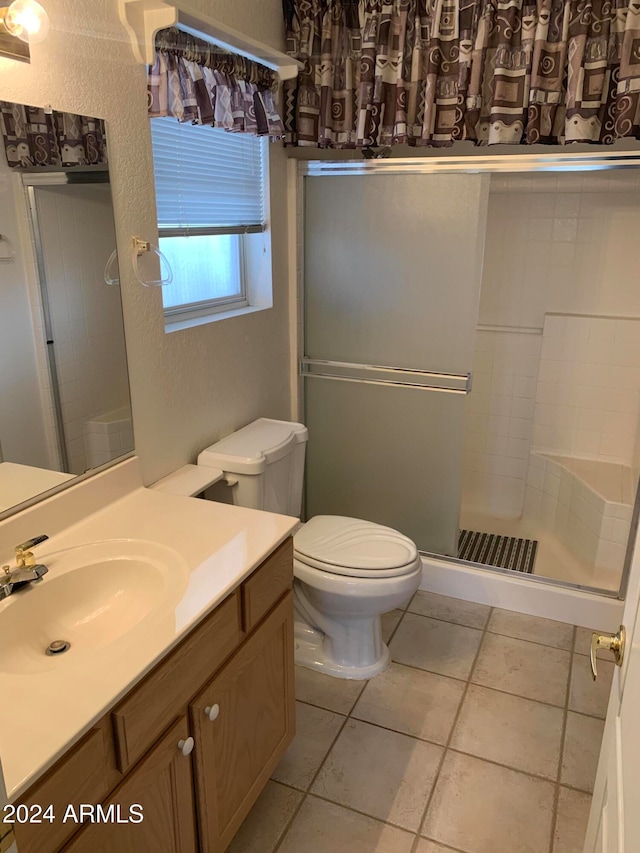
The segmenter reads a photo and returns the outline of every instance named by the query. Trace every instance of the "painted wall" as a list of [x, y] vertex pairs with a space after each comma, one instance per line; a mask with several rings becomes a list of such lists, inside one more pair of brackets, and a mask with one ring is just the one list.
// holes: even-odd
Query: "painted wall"
[[[145, 483], [150, 483], [193, 459], [202, 447], [258, 416], [287, 417], [290, 411], [288, 361], [286, 158], [281, 145], [271, 145], [271, 182], [274, 291], [274, 309], [165, 335], [160, 291], [142, 287], [134, 279], [128, 258], [131, 235], [157, 241], [149, 125], [146, 113], [145, 67], [136, 65], [127, 35], [119, 21], [116, 0], [47, 0], [52, 30], [44, 43], [33, 48], [31, 65], [0, 59], [0, 98], [100, 116], [108, 121], [111, 176], [119, 253], [136, 448], [140, 455]], [[283, 26], [280, 0], [191, 0], [190, 7], [277, 48], [283, 48]]]

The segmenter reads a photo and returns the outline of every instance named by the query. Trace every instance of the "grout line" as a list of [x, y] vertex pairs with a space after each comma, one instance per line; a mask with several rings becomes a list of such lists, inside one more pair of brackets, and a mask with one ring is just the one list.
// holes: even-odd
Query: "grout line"
[[[477, 629], [482, 635], [467, 680], [460, 679], [416, 667], [397, 661], [392, 662], [404, 667], [459, 682], [465, 685], [447, 740], [444, 744], [384, 726], [353, 716], [356, 707], [365, 690], [370, 679], [363, 686], [346, 715], [303, 700], [298, 701], [344, 717], [343, 721], [306, 789], [302, 790], [284, 782], [273, 780], [302, 795], [300, 802], [287, 822], [273, 850], [274, 853], [280, 848], [299, 812], [309, 796], [337, 805], [351, 812], [412, 834], [407, 828], [356, 809], [342, 802], [337, 802], [317, 793], [312, 793], [311, 789], [345, 727], [350, 719], [439, 747], [442, 752], [427, 801], [411, 848], [412, 853], [416, 853], [417, 846], [423, 837], [421, 833], [434, 796], [444, 762], [448, 752], [460, 754], [516, 772], [531, 778], [553, 784], [553, 780], [543, 776], [451, 747], [453, 736], [471, 685], [563, 711], [563, 723], [557, 774], [556, 775], [549, 853], [553, 853], [554, 838], [560, 789], [565, 788], [586, 794], [591, 792], [561, 782], [562, 761], [569, 708], [570, 689], [574, 658], [570, 650], [570, 663], [563, 707], [525, 697], [492, 687], [476, 684], [472, 680], [486, 636], [490, 632], [488, 627], [494, 608], [491, 607], [484, 629]], [[402, 623], [406, 614], [418, 615], [407, 609], [403, 611], [386, 644], [389, 645]], [[459, 849], [445, 844], [445, 849], [461, 853]], [[576, 630], [573, 626], [572, 651], [575, 646]], [[524, 640], [535, 645], [546, 645]], [[465, 627], [456, 623], [447, 623]], [[438, 844], [442, 842], [431, 839]], [[593, 715], [581, 714], [589, 717]]]
[[[367, 686], [367, 681], [353, 703], [341, 726], [336, 734], [305, 791], [302, 791], [303, 795], [297, 807], [286, 824], [281, 835], [273, 849], [272, 853], [275, 853], [280, 848], [293, 823], [310, 793], [311, 789], [324, 765], [348, 721], [351, 717], [351, 714]], [[400, 618], [396, 626], [389, 639], [389, 643], [402, 622], [406, 611], [404, 609]], [[338, 804], [345, 808], [350, 808], [342, 804]], [[310, 796], [317, 796], [314, 793]], [[313, 703], [303, 703], [311, 705]], [[367, 817], [372, 817], [368, 814]], [[348, 809], [354, 811], [354, 809]]]
[[491, 765], [512, 771], [528, 777], [537, 781], [545, 782], [554, 785], [556, 781], [555, 777], [545, 776], [511, 765], [492, 759], [449, 746], [447, 751], [475, 759]]
[[[555, 834], [557, 823], [563, 761], [569, 708], [571, 684], [573, 672], [574, 658], [573, 653], [571, 657], [565, 696], [565, 704], [564, 708], [563, 721], [555, 788], [548, 853], [553, 853], [555, 845]], [[574, 625], [572, 648], [576, 647], [575, 646], [577, 630]]]
[[428, 838], [424, 836], [417, 836], [418, 840], [423, 840], [430, 841], [436, 844], [441, 847], [446, 851], [453, 851], [453, 853], [467, 853], [467, 851], [464, 851], [460, 848], [450, 846], [434, 839]]
[[303, 796], [298, 806], [285, 826], [282, 834], [276, 845], [273, 849], [274, 853], [279, 849], [294, 821], [310, 793], [310, 791], [326, 760], [343, 730], [351, 715], [345, 715], [344, 720], [330, 744], [305, 790], [302, 792]]
[[[299, 804], [286, 824], [280, 837], [272, 852], [275, 853], [279, 849], [307, 798], [314, 783], [339, 737], [351, 716], [354, 709], [367, 686], [368, 680], [366, 682], [354, 701], [340, 728], [325, 754], [307, 788], [304, 792]], [[407, 611], [403, 610], [399, 620], [389, 639], [389, 644], [403, 620]], [[338, 804], [345, 808], [349, 808], [343, 804]], [[310, 796], [318, 796], [314, 794]]]
[[[526, 638], [518, 637], [491, 629], [488, 625], [491, 618], [487, 618], [487, 624], [484, 628], [480, 628], [462, 623], [433, 616], [423, 613], [419, 613], [408, 609], [406, 612], [414, 616], [418, 616], [435, 621], [453, 625], [499, 636], [514, 640], [548, 648], [553, 648], [571, 655], [574, 650], [574, 640], [572, 634], [571, 647], [567, 649], [559, 647], [556, 643], [544, 643]], [[558, 624], [565, 625], [570, 625], [566, 623], [559, 622]], [[558, 620], [549, 620], [553, 622]], [[542, 617], [533, 617], [536, 618], [544, 618]]]
[[[415, 836], [414, 841], [427, 840], [455, 853], [468, 853], [460, 848], [454, 847], [431, 837], [421, 835], [400, 825], [359, 810], [353, 807], [331, 799], [321, 794], [314, 792], [306, 792], [289, 784], [275, 780], [270, 780], [277, 784], [303, 796], [299, 806], [302, 807], [302, 801], [308, 797], [319, 800], [328, 804], [337, 805], [345, 810], [376, 822], [383, 825], [392, 827], [411, 835]], [[589, 792], [567, 785], [561, 785], [560, 788], [564, 788], [578, 793], [590, 796]], [[284, 835], [288, 830], [299, 809], [298, 807], [292, 819], [287, 823], [282, 835], [278, 840], [279, 844], [284, 839]]]
[[[430, 615], [425, 613], [421, 613], [407, 609], [406, 613], [413, 616], [417, 616], [434, 621], [456, 626], [461, 628], [465, 628], [477, 631], [483, 632], [486, 630], [486, 626], [480, 627], [476, 625], [470, 625], [449, 619], [446, 619]], [[488, 616], [486, 621], [487, 625], [489, 620]]]
[[[407, 737], [420, 742], [429, 744], [464, 756], [469, 757], [506, 769], [516, 772], [539, 781], [555, 783], [557, 779], [557, 773], [553, 776], [544, 775], [512, 765], [481, 755], [448, 745], [449, 738], [443, 743], [383, 725], [361, 717], [351, 716], [351, 719], [385, 731]], [[588, 793], [583, 789], [562, 782], [562, 787], [569, 787], [575, 790]], [[467, 690], [462, 694], [461, 703], [466, 696]], [[564, 709], [547, 706], [563, 712]], [[564, 731], [565, 722], [563, 713], [563, 723], [562, 730]], [[478, 686], [469, 683], [469, 687]], [[562, 748], [562, 739], [560, 746]]]
[[[374, 821], [385, 826], [389, 826], [411, 835], [415, 835], [415, 830], [407, 829], [407, 827], [373, 815], [367, 812], [362, 811], [352, 806], [339, 801], [333, 800], [325, 795], [315, 792], [308, 792], [307, 796], [332, 805], [336, 805], [343, 809], [352, 813]], [[293, 789], [299, 791], [299, 789]]]
[[[562, 710], [565, 704], [559, 705], [526, 696], [479, 682], [471, 681], [473, 685], [487, 690], [522, 699], [556, 709]], [[459, 682], [463, 684], [472, 679], [463, 679], [458, 677], [437, 672], [419, 667], [397, 660], [393, 660], [392, 663], [420, 672]], [[596, 719], [603, 720], [606, 718], [592, 714], [572, 710], [573, 713], [578, 713]]]
[[401, 615], [396, 625], [393, 629], [387, 641], [386, 640], [386, 645], [389, 646], [403, 621], [405, 616], [408, 611], [406, 610], [402, 610]]
[[437, 788], [443, 766], [449, 750], [449, 746], [451, 742], [464, 704], [466, 699], [474, 670], [478, 661], [494, 608], [492, 607], [489, 612], [486, 624], [472, 664], [466, 684], [459, 704], [450, 729], [449, 735], [443, 750], [442, 754], [418, 828], [417, 834], [411, 849], [411, 853], [416, 853], [427, 816]]

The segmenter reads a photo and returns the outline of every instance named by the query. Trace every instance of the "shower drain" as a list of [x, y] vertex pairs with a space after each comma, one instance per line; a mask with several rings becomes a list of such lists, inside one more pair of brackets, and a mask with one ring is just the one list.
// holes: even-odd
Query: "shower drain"
[[70, 642], [63, 640], [55, 640], [50, 643], [46, 650], [46, 654], [50, 656], [56, 656], [65, 653], [71, 646]]

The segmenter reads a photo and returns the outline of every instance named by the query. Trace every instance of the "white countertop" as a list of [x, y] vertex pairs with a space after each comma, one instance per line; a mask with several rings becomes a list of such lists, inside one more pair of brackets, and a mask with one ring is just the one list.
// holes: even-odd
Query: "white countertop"
[[66, 481], [74, 479], [75, 475], [9, 462], [0, 462], [0, 512], [7, 510], [48, 490]]
[[[111, 644], [73, 660], [73, 646], [63, 657], [46, 659], [45, 667], [34, 673], [9, 673], [0, 665], [0, 691], [5, 718], [0, 730], [0, 758], [10, 802], [16, 799], [140, 680], [190, 630], [297, 528], [298, 519], [139, 488], [60, 532], [37, 548], [37, 559], [50, 570], [40, 583], [45, 584], [56, 577], [56, 568], [65, 557], [57, 553], [79, 545], [121, 539], [145, 540], [180, 552], [171, 600], [159, 607], [130, 632]], [[0, 602], [0, 617], [21, 596], [33, 593], [26, 589]]]

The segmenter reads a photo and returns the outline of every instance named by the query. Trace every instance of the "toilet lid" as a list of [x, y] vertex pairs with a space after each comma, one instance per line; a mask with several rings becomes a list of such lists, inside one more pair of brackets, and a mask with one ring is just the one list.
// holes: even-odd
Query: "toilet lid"
[[354, 576], [367, 576], [378, 573], [387, 577], [406, 573], [413, 569], [418, 557], [417, 548], [411, 540], [394, 529], [363, 520], [339, 516], [315, 516], [300, 528], [294, 537], [295, 558], [304, 563], [333, 573]]

